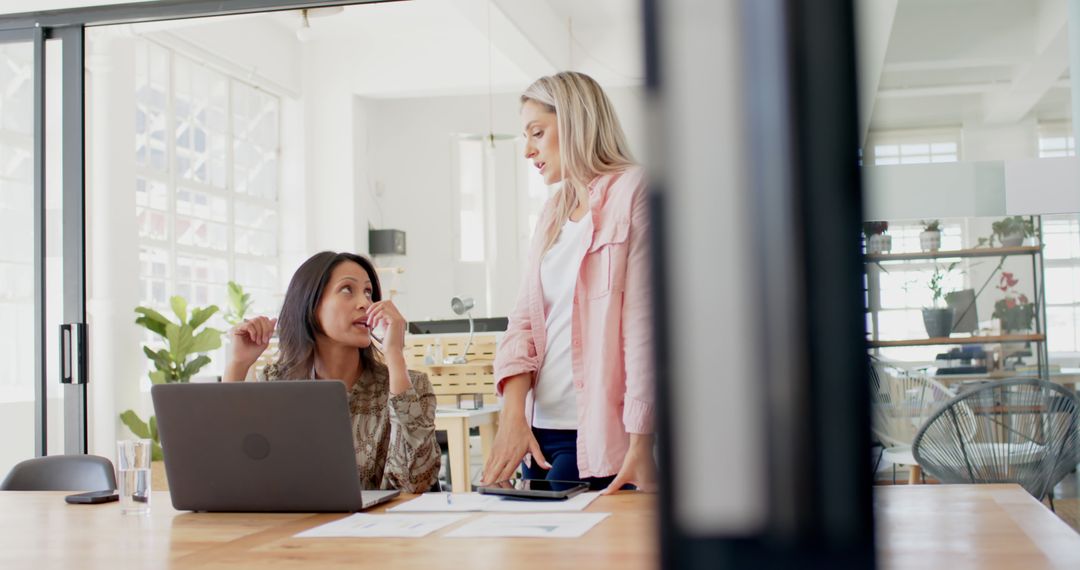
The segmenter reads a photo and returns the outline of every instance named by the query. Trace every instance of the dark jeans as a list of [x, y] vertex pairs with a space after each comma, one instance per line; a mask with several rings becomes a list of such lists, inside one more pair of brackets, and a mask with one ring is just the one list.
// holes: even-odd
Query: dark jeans
[[522, 470], [524, 478], [531, 479], [544, 479], [562, 481], [581, 481], [589, 484], [590, 490], [603, 490], [614, 480], [614, 476], [595, 478], [580, 478], [579, 473], [576, 452], [577, 430], [562, 430], [538, 428], [534, 427], [532, 431], [545, 458], [551, 466], [551, 470], [546, 470], [540, 467], [534, 457], [531, 467], [522, 462]]

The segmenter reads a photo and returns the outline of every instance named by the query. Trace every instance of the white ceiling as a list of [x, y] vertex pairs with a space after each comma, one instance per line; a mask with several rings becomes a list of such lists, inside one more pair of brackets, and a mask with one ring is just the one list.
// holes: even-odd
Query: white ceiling
[[[311, 29], [309, 41], [297, 43], [298, 49], [318, 49], [320, 53], [335, 52], [345, 73], [354, 74], [357, 93], [372, 97], [416, 96], [488, 92], [489, 35], [491, 39], [491, 80], [495, 92], [517, 92], [538, 76], [569, 68], [589, 73], [606, 86], [641, 85], [643, 78], [640, 0], [592, 0], [585, 2], [566, 0], [414, 0], [403, 2], [349, 6], [336, 15], [309, 18]], [[293, 36], [302, 21], [298, 11], [255, 16], [270, 21]]]
[[1032, 119], [1043, 121], [1066, 120], [1071, 117], [1068, 62], [1066, 0], [898, 0], [894, 14], [879, 10], [877, 18], [893, 17], [883, 63], [860, 68], [877, 73], [869, 79], [878, 79], [870, 122], [870, 130], [955, 126], [974, 124], [1003, 124]]

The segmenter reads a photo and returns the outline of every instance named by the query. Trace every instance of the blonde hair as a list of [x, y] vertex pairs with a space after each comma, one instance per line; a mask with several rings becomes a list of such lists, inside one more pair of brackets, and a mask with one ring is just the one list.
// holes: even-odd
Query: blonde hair
[[542, 251], [546, 252], [557, 240], [563, 224], [580, 203], [588, 203], [588, 185], [596, 176], [617, 172], [635, 164], [612, 104], [598, 83], [587, 75], [578, 72], [564, 71], [551, 76], [542, 77], [529, 86], [520, 97], [521, 104], [531, 101], [545, 106], [548, 111], [556, 114], [563, 187], [554, 195], [553, 214], [548, 220], [545, 230], [545, 243]]

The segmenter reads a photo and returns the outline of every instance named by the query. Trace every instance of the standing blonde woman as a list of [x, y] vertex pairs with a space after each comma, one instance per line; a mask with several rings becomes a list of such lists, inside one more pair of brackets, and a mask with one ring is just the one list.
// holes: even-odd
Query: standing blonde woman
[[591, 77], [577, 72], [564, 72], [538, 79], [521, 95], [521, 116], [526, 139], [525, 156], [538, 169], [547, 185], [562, 184], [546, 205], [536, 229], [522, 289], [495, 359], [496, 386], [504, 400], [499, 429], [483, 475], [484, 484], [509, 479], [526, 455], [532, 455], [522, 466], [526, 478], [587, 481], [591, 488], [613, 492], [628, 484], [647, 491], [655, 488], [655, 465], [652, 452], [654, 401], [649, 288], [648, 219], [643, 171], [634, 162], [615, 112], [603, 90]]

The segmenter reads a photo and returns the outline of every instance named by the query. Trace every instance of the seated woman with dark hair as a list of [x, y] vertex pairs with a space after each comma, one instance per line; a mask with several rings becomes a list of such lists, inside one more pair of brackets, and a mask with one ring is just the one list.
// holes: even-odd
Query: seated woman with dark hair
[[[363, 489], [396, 489], [412, 493], [428, 491], [437, 480], [441, 455], [435, 436], [436, 397], [425, 374], [407, 370], [404, 355], [405, 320], [391, 300], [383, 300], [377, 274], [370, 260], [352, 253], [320, 252], [303, 263], [291, 278], [278, 320], [262, 316], [244, 321], [230, 332], [232, 340], [231, 359], [224, 376], [224, 381], [244, 381], [250, 368], [264, 352], [276, 327], [279, 339], [279, 356], [260, 376], [264, 380], [334, 379], [343, 381], [347, 389], [358, 472]], [[370, 333], [380, 325], [385, 327], [385, 337], [380, 340]], [[382, 355], [375, 347], [381, 345]]]

